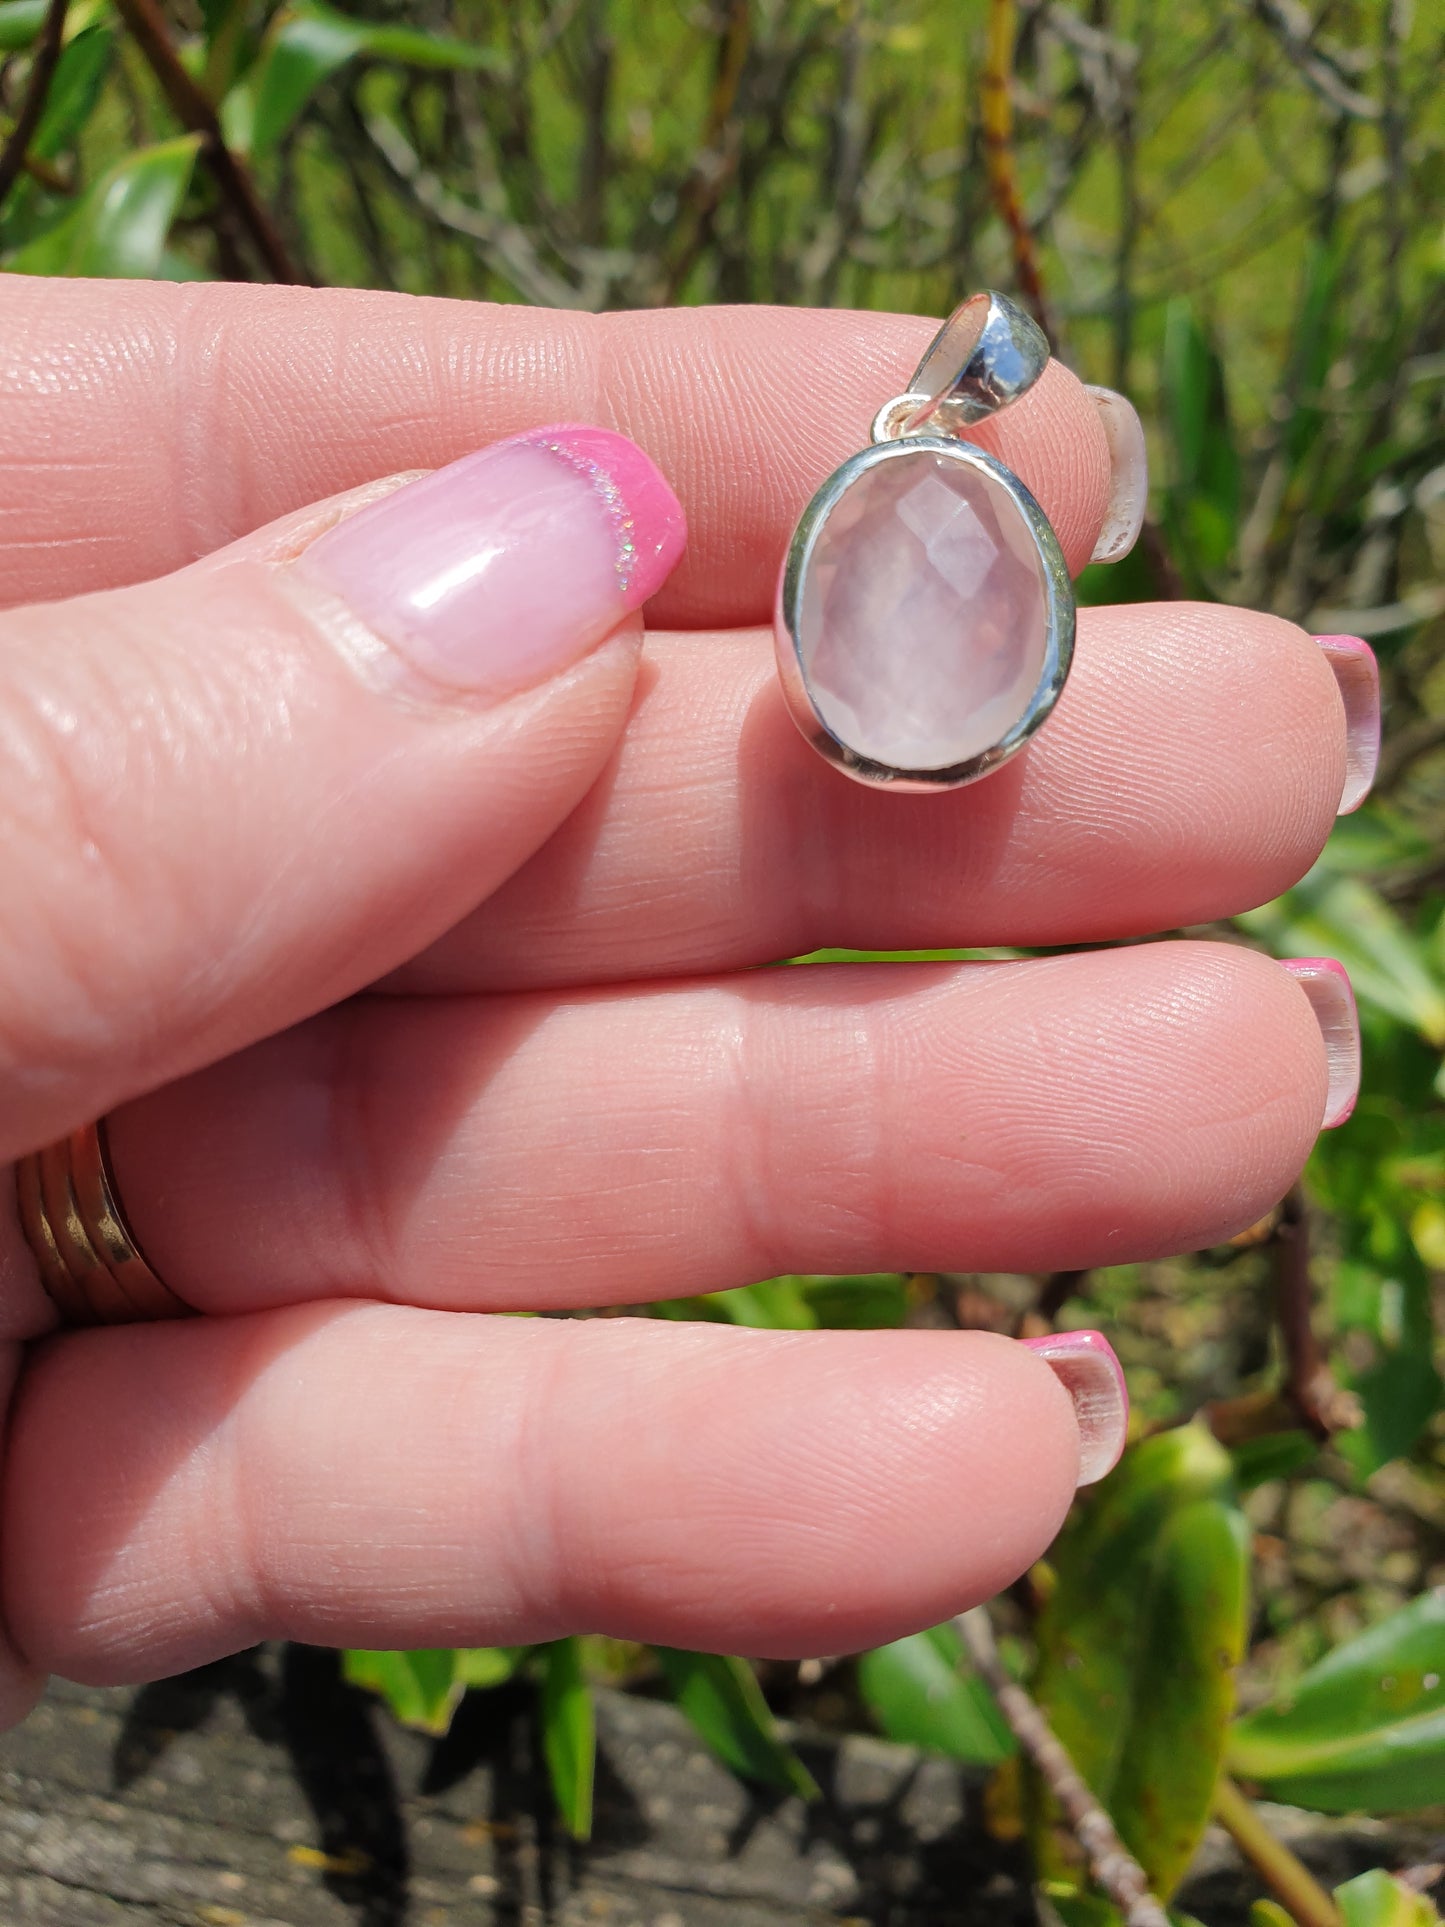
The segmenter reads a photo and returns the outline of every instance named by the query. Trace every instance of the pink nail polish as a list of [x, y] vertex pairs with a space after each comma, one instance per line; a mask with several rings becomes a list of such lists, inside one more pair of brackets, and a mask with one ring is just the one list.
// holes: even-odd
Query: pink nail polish
[[1358, 1093], [1361, 1069], [1361, 1040], [1356, 1002], [1348, 974], [1338, 961], [1328, 958], [1281, 960], [1282, 966], [1300, 985], [1310, 1002], [1323, 1035], [1328, 1069], [1327, 1099], [1322, 1128], [1332, 1128], [1344, 1123], [1352, 1113]]
[[657, 590], [685, 545], [685, 518], [673, 492], [649, 458], [627, 439], [602, 429], [564, 424], [533, 430], [469, 455], [371, 504], [319, 537], [293, 565], [337, 597], [428, 682], [494, 699], [540, 683], [582, 657]]
[[1381, 710], [1378, 664], [1374, 652], [1365, 641], [1351, 636], [1321, 636], [1315, 638], [1337, 680], [1344, 706], [1346, 721], [1346, 778], [1337, 814], [1348, 814], [1357, 809], [1369, 793], [1377, 769], [1381, 731]]
[[1021, 1342], [1046, 1360], [1074, 1402], [1081, 1447], [1079, 1485], [1091, 1484], [1102, 1478], [1117, 1463], [1126, 1443], [1129, 1401], [1124, 1374], [1112, 1346], [1100, 1332], [1089, 1330], [1056, 1333]]

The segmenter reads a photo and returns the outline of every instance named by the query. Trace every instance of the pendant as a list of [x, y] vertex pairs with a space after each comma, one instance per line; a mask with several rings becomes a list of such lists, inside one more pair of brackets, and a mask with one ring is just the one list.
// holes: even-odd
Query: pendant
[[955, 788], [989, 774], [1020, 749], [1046, 720], [1064, 686], [1073, 653], [1075, 607], [1067, 566], [1056, 536], [1036, 499], [1006, 465], [962, 438], [963, 430], [1018, 398], [1037, 380], [1049, 360], [1048, 342], [1031, 318], [1003, 296], [985, 291], [968, 298], [940, 329], [905, 393], [886, 403], [874, 419], [871, 445], [835, 469], [805, 508], [790, 543], [779, 584], [774, 625], [779, 673], [789, 708], [804, 735], [823, 756], [860, 783], [915, 792]]

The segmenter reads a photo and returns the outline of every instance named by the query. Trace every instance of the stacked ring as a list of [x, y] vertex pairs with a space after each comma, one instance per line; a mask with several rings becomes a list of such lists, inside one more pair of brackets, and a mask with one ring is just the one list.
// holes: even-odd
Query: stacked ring
[[16, 1180], [21, 1226], [38, 1264], [43, 1285], [67, 1325], [119, 1324], [189, 1316], [194, 1311], [162, 1282], [145, 1259], [127, 1225], [118, 1201], [108, 1153], [103, 1119], [76, 1130], [57, 1143], [17, 1161]]

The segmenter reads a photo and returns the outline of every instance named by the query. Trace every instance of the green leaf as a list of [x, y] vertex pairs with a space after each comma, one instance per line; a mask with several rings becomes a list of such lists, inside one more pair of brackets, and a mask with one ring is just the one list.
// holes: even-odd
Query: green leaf
[[1311, 1435], [1301, 1430], [1289, 1430], [1245, 1440], [1230, 1448], [1237, 1486], [1241, 1491], [1250, 1490], [1271, 1479], [1286, 1477], [1312, 1461], [1318, 1455], [1319, 1445]]
[[1294, 1917], [1275, 1901], [1268, 1899], [1254, 1901], [1250, 1914], [1249, 1927], [1296, 1927]]
[[457, 1674], [466, 1688], [489, 1689], [504, 1683], [514, 1675], [520, 1662], [531, 1649], [526, 1647], [458, 1649], [456, 1653]]
[[455, 1649], [419, 1649], [408, 1651], [348, 1650], [343, 1656], [343, 1674], [349, 1682], [382, 1695], [398, 1722], [437, 1737], [446, 1733], [465, 1686], [457, 1665], [458, 1655]]
[[169, 230], [189, 185], [199, 143], [198, 136], [187, 136], [129, 154], [99, 179], [56, 226], [18, 250], [5, 264], [12, 273], [121, 278], [153, 278], [160, 267]]
[[[1122, 1927], [1122, 1917], [1118, 1909], [1106, 1900], [1091, 1894], [1082, 1894], [1059, 1883], [1044, 1882], [1040, 1888], [1045, 1905], [1039, 1910], [1042, 1918], [1047, 1919], [1050, 1913], [1064, 1927]], [[1166, 1912], [1172, 1927], [1202, 1927], [1195, 1917], [1183, 1914], [1171, 1909]], [[1294, 1927], [1294, 1923], [1286, 1918], [1285, 1927]]]
[[[1057, 1584], [1038, 1622], [1040, 1662], [1033, 1690], [1056, 1731], [1160, 1894], [1167, 1895], [1181, 1877], [1206, 1826], [1234, 1696], [1233, 1671], [1245, 1644], [1248, 1533], [1234, 1501], [1230, 1457], [1202, 1426], [1192, 1425], [1148, 1438], [1127, 1454], [1066, 1531], [1053, 1558]], [[1077, 1877], [1077, 1850], [1034, 1787], [1035, 1860], [1045, 1875]]]
[[30, 146], [30, 152], [41, 159], [50, 159], [71, 145], [97, 105], [107, 72], [115, 36], [110, 28], [98, 25], [87, 28], [70, 41], [62, 53], [48, 93], [45, 111]]
[[1367, 1872], [1336, 1888], [1334, 1896], [1340, 1907], [1346, 1927], [1436, 1927], [1441, 1917], [1428, 1897], [1416, 1892], [1379, 1868]]
[[676, 1702], [711, 1749], [741, 1778], [811, 1799], [818, 1794], [816, 1783], [794, 1751], [783, 1741], [751, 1667], [742, 1659], [656, 1646], [654, 1650]]
[[1241, 927], [1261, 937], [1279, 956], [1332, 956], [1346, 966], [1359, 999], [1410, 1025], [1435, 1048], [1445, 1047], [1445, 985], [1434, 970], [1426, 945], [1372, 887], [1356, 878], [1334, 874], [1332, 866], [1318, 864], [1302, 884], [1284, 897], [1235, 919]]
[[258, 156], [273, 151], [322, 84], [358, 55], [413, 68], [459, 71], [489, 69], [497, 63], [491, 50], [408, 27], [368, 23], [312, 1], [283, 10], [273, 21], [255, 69], [225, 103], [223, 116], [228, 138], [238, 139]]
[[895, 1328], [903, 1324], [908, 1310], [907, 1286], [899, 1274], [878, 1274], [852, 1277], [813, 1277], [802, 1281], [802, 1296], [820, 1327], [839, 1329], [874, 1329]]
[[1330, 1813], [1404, 1811], [1445, 1801], [1445, 1588], [1436, 1588], [1340, 1647], [1307, 1672], [1284, 1704], [1267, 1706], [1236, 1723], [1228, 1746], [1231, 1771], [1265, 1786], [1272, 1797]]
[[1161, 388], [1170, 445], [1170, 482], [1165, 494], [1165, 525], [1174, 559], [1200, 582], [1227, 563], [1235, 545], [1241, 502], [1241, 462], [1231, 429], [1223, 362], [1188, 301], [1181, 298], [1169, 302], [1165, 318]]
[[543, 1748], [553, 1792], [563, 1823], [572, 1837], [582, 1842], [591, 1836], [596, 1743], [595, 1710], [592, 1693], [582, 1671], [580, 1640], [573, 1636], [553, 1642], [542, 1649], [544, 1667], [541, 1702]]
[[859, 1690], [884, 1733], [892, 1740], [944, 1754], [971, 1764], [996, 1765], [1016, 1751], [1016, 1743], [989, 1690], [970, 1669], [957, 1632], [947, 1623], [863, 1654], [858, 1663]]
[[20, 52], [29, 48], [39, 35], [47, 10], [47, 0], [4, 0], [0, 5], [0, 54]]
[[814, 1329], [819, 1321], [805, 1295], [801, 1278], [786, 1276], [753, 1285], [740, 1287], [687, 1300], [666, 1301], [655, 1308], [658, 1315], [675, 1318], [700, 1319], [762, 1329]]

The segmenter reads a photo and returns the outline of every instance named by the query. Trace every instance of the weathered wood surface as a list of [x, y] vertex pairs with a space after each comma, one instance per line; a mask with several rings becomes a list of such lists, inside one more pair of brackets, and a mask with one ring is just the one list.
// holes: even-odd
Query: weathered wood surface
[[[984, 1833], [977, 1782], [951, 1765], [868, 1739], [800, 1744], [826, 1795], [816, 1806], [750, 1794], [712, 1760], [671, 1707], [616, 1694], [601, 1695], [597, 1840], [578, 1850], [557, 1836], [535, 1752], [531, 1707], [522, 1689], [467, 1701], [446, 1741], [400, 1733], [374, 1702], [342, 1685], [333, 1655], [299, 1647], [255, 1653], [140, 1691], [89, 1690], [57, 1683], [30, 1721], [0, 1741], [0, 1922], [5, 1927], [500, 1927], [776, 1927], [781, 1923], [867, 1923], [869, 1927], [1015, 1927], [1034, 1919], [1020, 1857]], [[1415, 1843], [1364, 1823], [1324, 1828], [1298, 1820], [1309, 1857], [1331, 1880], [1409, 1851]], [[1242, 1923], [1251, 1887], [1224, 1843], [1211, 1839], [1184, 1900], [1212, 1927]]]

